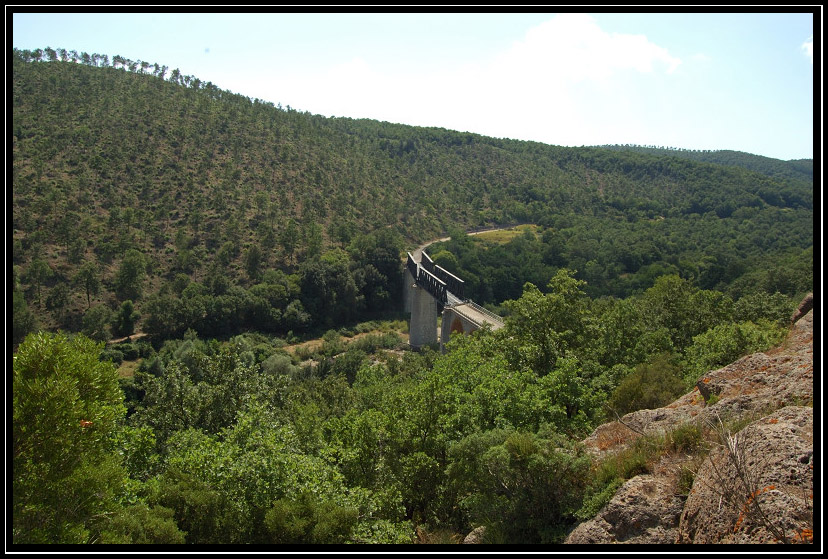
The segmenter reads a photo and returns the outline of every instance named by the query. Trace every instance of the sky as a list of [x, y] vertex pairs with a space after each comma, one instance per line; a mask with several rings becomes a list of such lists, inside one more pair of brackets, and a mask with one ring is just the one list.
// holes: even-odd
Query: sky
[[[785, 160], [813, 158], [814, 110], [813, 22], [823, 14], [803, 13], [298, 13], [24, 13], [25, 7], [7, 9], [13, 46], [19, 49], [60, 48], [157, 63], [236, 93], [324, 116], [365, 118], [564, 146], [626, 144], [712, 150], [729, 149]], [[821, 70], [816, 81], [821, 110]], [[815, 130], [821, 142], [821, 126]]]

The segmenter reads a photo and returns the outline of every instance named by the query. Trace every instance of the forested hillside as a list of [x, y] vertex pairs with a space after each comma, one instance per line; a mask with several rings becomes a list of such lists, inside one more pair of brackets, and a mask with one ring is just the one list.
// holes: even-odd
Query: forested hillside
[[[718, 153], [728, 161], [608, 147], [568, 148], [383, 122], [313, 115], [235, 94], [158, 64], [48, 48], [11, 53], [12, 229], [11, 233], [14, 466], [12, 536], [14, 543], [449, 543], [475, 526], [486, 525], [491, 542], [556, 543], [607, 499], [637, 466], [595, 478], [597, 464], [576, 444], [599, 423], [630, 411], [664, 405], [693, 385], [704, 372], [781, 341], [793, 308], [813, 286], [813, 182], [807, 162], [773, 162], [751, 169], [755, 156]], [[505, 316], [505, 328], [454, 338], [447, 353], [408, 350], [402, 302], [403, 256], [418, 243], [448, 234], [452, 239], [429, 249], [436, 262], [465, 279], [468, 295]], [[504, 240], [476, 239], [464, 231], [519, 223], [527, 226]], [[321, 338], [316, 346], [297, 344], [311, 336]]]
[[[774, 178], [738, 167], [701, 163], [667, 153], [653, 154], [597, 148], [565, 148], [365, 120], [321, 117], [228, 93], [176, 70], [148, 63], [48, 49], [39, 53], [14, 51], [12, 132], [13, 262], [29, 309], [43, 326], [81, 330], [83, 314], [100, 302], [114, 308], [129, 298], [141, 310], [153, 295], [186, 278], [251, 288], [271, 269], [294, 275], [302, 264], [335, 247], [345, 248], [367, 232], [388, 230], [401, 238], [383, 241], [398, 251], [404, 244], [485, 225], [532, 221], [546, 227], [547, 265], [570, 267], [602, 293], [624, 295], [651, 285], [653, 276], [670, 271], [701, 281], [703, 287], [723, 287], [795, 255], [812, 244], [813, 186], [801, 176]], [[274, 303], [282, 313], [292, 301], [307, 302], [293, 286]], [[283, 324], [284, 331], [303, 326], [300, 320]]]
[[785, 161], [731, 150], [691, 150], [649, 146], [623, 145], [607, 145], [602, 147], [615, 150], [635, 151], [640, 153], [677, 156], [693, 160], [745, 168], [771, 177], [796, 179], [808, 182], [813, 182], [813, 159], [805, 159]]

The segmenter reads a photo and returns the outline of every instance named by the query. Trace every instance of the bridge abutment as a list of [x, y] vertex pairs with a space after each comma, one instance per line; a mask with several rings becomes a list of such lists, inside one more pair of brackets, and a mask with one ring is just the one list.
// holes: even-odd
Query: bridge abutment
[[450, 339], [451, 336], [458, 333], [465, 334], [476, 330], [478, 326], [472, 323], [464, 317], [450, 308], [445, 308], [442, 315], [440, 334], [440, 345], [442, 350]]

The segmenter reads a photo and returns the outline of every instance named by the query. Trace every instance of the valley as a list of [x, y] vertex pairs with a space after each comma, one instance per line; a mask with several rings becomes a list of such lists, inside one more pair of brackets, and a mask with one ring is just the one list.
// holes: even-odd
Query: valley
[[[779, 348], [792, 334], [791, 314], [814, 288], [814, 161], [781, 161], [733, 151], [673, 150], [627, 145], [571, 148], [371, 120], [324, 117], [248, 98], [157, 65], [110, 64], [97, 54], [71, 62], [15, 48], [10, 55], [10, 252], [12, 388], [11, 537], [15, 544], [95, 544], [229, 545], [454, 544], [474, 530], [490, 544], [559, 544], [655, 468], [653, 458], [679, 451], [654, 435], [614, 458], [590, 451], [591, 438], [689, 399], [700, 410], [724, 410], [735, 401], [728, 384], [716, 398], [689, 396], [704, 378], [720, 379], [729, 364]], [[405, 307], [406, 253], [412, 248], [464, 282], [464, 296], [503, 319], [503, 328], [453, 334], [448, 344], [410, 348], [410, 313]], [[784, 424], [791, 407], [813, 409], [813, 401], [794, 388], [773, 407]], [[681, 434], [698, 435], [688, 423]]]

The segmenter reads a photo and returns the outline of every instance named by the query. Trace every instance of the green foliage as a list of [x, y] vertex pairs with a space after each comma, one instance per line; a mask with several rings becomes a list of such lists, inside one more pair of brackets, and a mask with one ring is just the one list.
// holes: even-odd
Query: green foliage
[[586, 282], [574, 279], [574, 271], [560, 269], [547, 285], [550, 293], [544, 294], [532, 284], [526, 284], [521, 298], [514, 301], [508, 301], [505, 305], [510, 314], [505, 321], [507, 330], [517, 341], [514, 345], [513, 366], [518, 369], [524, 364], [529, 367], [538, 375], [544, 375], [554, 368], [557, 360], [570, 350], [580, 346], [585, 330], [584, 316], [586, 311], [586, 297], [582, 289]]
[[260, 275], [263, 257], [262, 253], [258, 245], [254, 244], [249, 247], [245, 253], [244, 258], [245, 269], [250, 280], [257, 280]]
[[644, 293], [641, 302], [644, 315], [653, 326], [666, 328], [674, 348], [682, 349], [690, 345], [693, 337], [728, 319], [732, 313], [732, 300], [719, 292], [697, 289], [690, 282], [675, 275], [659, 277], [653, 286]]
[[[268, 267], [292, 269], [332, 248], [346, 248], [351, 256], [358, 311], [370, 313], [398, 300], [401, 238], [412, 244], [449, 232], [521, 221], [539, 224], [501, 244], [456, 237], [442, 249], [453, 256], [471, 298], [482, 304], [518, 298], [525, 283], [543, 286], [559, 267], [577, 270], [590, 296], [627, 297], [652, 287], [656, 277], [676, 272], [699, 288], [726, 291], [735, 299], [757, 288], [793, 296], [813, 283], [813, 174], [808, 162], [778, 162], [730, 152], [713, 152], [703, 161], [684, 152], [601, 148], [566, 148], [367, 120], [327, 118], [246, 98], [179, 72], [137, 70], [138, 65], [102, 66], [103, 56], [50, 61], [30, 53], [11, 59], [14, 134], [13, 219], [15, 226], [15, 263], [32, 272], [28, 304], [40, 299], [39, 289], [63, 278], [38, 279], [36, 260], [73, 278], [84, 264], [87, 248], [104, 264], [115, 263], [115, 281], [101, 285], [102, 295], [134, 300], [146, 285], [124, 261], [130, 250], [139, 252], [157, 277], [173, 278], [177, 272], [222, 277], [227, 285], [249, 285], [248, 249], [258, 246], [262, 276]], [[36, 310], [37, 316], [50, 325], [61, 320]], [[288, 303], [270, 306], [283, 312]]]
[[662, 355], [654, 361], [637, 366], [634, 372], [622, 380], [609, 399], [607, 405], [609, 411], [609, 419], [613, 419], [615, 414], [622, 416], [627, 413], [641, 409], [654, 409], [669, 404], [685, 392], [685, 387], [682, 381], [679, 368], [672, 363], [669, 355]]
[[773, 322], [781, 326], [787, 326], [796, 305], [789, 297], [778, 292], [771, 294], [761, 291], [744, 295], [735, 302], [734, 309], [734, 320], [741, 322], [752, 322], [756, 323], [762, 320]]
[[[214, 353], [204, 346], [200, 350], [198, 342], [186, 341], [175, 350], [179, 358], [164, 365], [163, 375], [142, 377], [143, 409], [136, 411], [137, 421], [153, 428], [160, 447], [164, 447], [170, 437], [179, 431], [194, 428], [213, 434], [234, 424], [238, 414], [246, 410], [247, 406], [257, 398], [275, 405], [281, 405], [285, 390], [283, 377], [263, 374], [258, 365], [243, 362], [242, 353], [231, 348], [223, 348]], [[162, 349], [159, 355], [163, 357], [172, 349]]]
[[53, 277], [54, 273], [51, 267], [43, 260], [36, 258], [30, 264], [23, 275], [22, 280], [29, 285], [34, 290], [35, 296], [35, 301], [40, 302], [41, 289], [49, 279]]
[[23, 293], [16, 289], [13, 293], [12, 318], [12, 343], [15, 347], [24, 339], [27, 334], [37, 329], [37, 320], [34, 314], [29, 308], [25, 300]]
[[97, 540], [102, 530], [102, 519], [117, 508], [115, 498], [122, 490], [126, 475], [113, 448], [112, 436], [117, 423], [124, 415], [123, 397], [114, 367], [97, 359], [103, 347], [81, 335], [70, 338], [63, 334], [38, 333], [28, 335], [15, 354], [13, 362], [12, 442], [13, 446], [12, 515], [12, 537], [14, 543], [90, 543]]
[[[128, 425], [112, 422], [92, 445], [93, 426], [82, 427], [66, 379], [36, 389], [22, 408], [17, 402], [36, 381], [19, 390], [15, 357], [15, 454], [13, 496], [13, 540], [121, 543], [412, 543], [415, 525], [431, 534], [463, 532], [483, 522], [489, 542], [559, 543], [573, 523], [597, 512], [625, 479], [644, 471], [662, 451], [690, 452], [704, 445], [692, 426], [682, 426], [659, 440], [643, 439], [590, 470], [588, 459], [570, 444], [596, 426], [607, 399], [622, 411], [668, 403], [684, 378], [773, 340], [813, 281], [813, 169], [716, 152], [704, 164], [686, 154], [558, 147], [365, 120], [323, 118], [232, 94], [168, 68], [92, 55], [41, 51], [13, 50], [14, 343], [41, 325], [82, 329], [97, 340], [133, 333], [138, 319], [154, 345], [95, 346], [85, 361], [45, 359], [74, 371], [113, 366], [104, 360], [145, 358], [134, 378], [114, 383], [128, 395]], [[390, 327], [377, 322], [402, 301], [402, 265], [405, 248], [447, 232], [452, 240], [432, 247], [433, 260], [465, 280], [466, 296], [508, 315], [505, 329], [454, 337], [445, 354], [377, 351], [404, 349], [405, 322]], [[295, 342], [327, 331], [321, 349], [287, 355], [273, 335]], [[497, 238], [466, 235], [465, 229], [512, 222], [536, 223]], [[49, 444], [18, 447], [18, 437], [53, 437]], [[81, 297], [67, 297], [67, 277]], [[300, 357], [314, 358], [315, 364], [297, 367]], [[60, 454], [81, 445], [85, 454]], [[34, 460], [30, 452], [54, 452]]]
[[111, 337], [111, 332], [110, 327], [113, 315], [112, 311], [104, 305], [100, 304], [89, 309], [84, 315], [82, 321], [82, 333], [88, 337], [96, 341], [108, 341]]
[[332, 502], [317, 502], [312, 494], [304, 493], [296, 500], [281, 499], [276, 501], [265, 516], [265, 524], [274, 544], [335, 544], [346, 543], [358, 519], [358, 510], [354, 507], [344, 507]]
[[355, 307], [357, 299], [357, 287], [354, 279], [348, 268], [347, 254], [343, 252], [327, 252], [325, 257], [304, 262], [300, 267], [300, 278], [301, 300], [302, 305], [318, 324], [325, 326], [329, 326], [346, 322], [354, 316]]
[[601, 487], [588, 492], [584, 499], [582, 506], [575, 513], [575, 517], [581, 521], [591, 520], [599, 513], [604, 506], [608, 504], [617, 491], [625, 481], [619, 477], [615, 477], [607, 484]]
[[787, 331], [777, 323], [771, 323], [764, 319], [759, 319], [758, 323], [749, 322], [722, 324], [710, 329], [704, 333], [694, 337], [692, 346], [688, 348], [686, 354], [687, 366], [685, 376], [686, 381], [694, 383], [701, 376], [709, 371], [728, 364], [747, 354], [765, 350], [781, 342]]
[[159, 498], [164, 507], [173, 510], [175, 524], [186, 534], [186, 543], [215, 544], [228, 542], [227, 536], [230, 530], [236, 528], [233, 515], [235, 512], [226, 498], [208, 484], [188, 475], [184, 475], [169, 468], [161, 479]]
[[126, 507], [113, 517], [99, 543], [106, 544], [158, 544], [165, 545], [185, 543], [186, 534], [179, 529], [175, 523], [173, 510], [160, 506], [148, 506], [142, 502]]
[[123, 452], [124, 464], [131, 479], [145, 481], [159, 472], [160, 458], [156, 450], [156, 439], [155, 434], [151, 428], [147, 426], [136, 427], [129, 425], [124, 425], [117, 434], [116, 444]]
[[118, 269], [114, 282], [116, 293], [121, 300], [134, 300], [140, 298], [143, 290], [142, 285], [146, 275], [147, 262], [143, 253], [135, 249], [129, 249], [124, 256]]
[[289, 376], [295, 375], [298, 370], [296, 366], [293, 365], [292, 360], [289, 355], [282, 353], [274, 353], [261, 362], [262, 374], [269, 376], [278, 376], [282, 375]]
[[689, 454], [696, 452], [704, 446], [704, 433], [696, 423], [685, 423], [667, 433], [669, 449], [674, 452], [681, 452]]
[[451, 447], [448, 474], [451, 483], [465, 491], [459, 502], [472, 526], [484, 524], [505, 541], [519, 541], [525, 543], [562, 543], [580, 505], [589, 474], [589, 458], [575, 451], [559, 448], [561, 440], [544, 439], [530, 433], [501, 430], [472, 434]]
[[544, 391], [553, 413], [558, 412], [557, 417], [553, 416], [552, 421], [560, 431], [574, 436], [586, 435], [598, 417], [605, 394], [600, 391], [596, 385], [584, 378], [584, 373], [576, 359], [572, 357], [567, 357], [558, 361], [558, 366], [549, 374], [538, 381]]
[[46, 308], [53, 312], [58, 319], [62, 318], [66, 312], [66, 307], [70, 298], [70, 290], [67, 284], [63, 283], [59, 283], [50, 290], [46, 298]]
[[100, 357], [101, 361], [107, 361], [111, 362], [116, 366], [120, 365], [123, 361], [124, 357], [123, 353], [119, 350], [111, 348], [107, 348], [101, 352]]
[[254, 406], [218, 438], [193, 430], [180, 431], [171, 439], [166, 472], [162, 477], [160, 503], [174, 510], [179, 527], [187, 532], [187, 543], [280, 543], [301, 541], [309, 543], [341, 543], [349, 540], [350, 532], [357, 529], [370, 538], [373, 530], [360, 524], [370, 521], [376, 506], [369, 493], [356, 491], [346, 493], [339, 473], [323, 460], [302, 452], [297, 438], [290, 427], [275, 424], [273, 414], [261, 406]]
[[131, 300], [126, 300], [121, 305], [114, 315], [112, 326], [113, 334], [121, 337], [130, 335], [134, 333], [135, 323], [139, 320], [141, 315], [135, 309]]
[[695, 479], [695, 472], [690, 468], [684, 465], [682, 465], [679, 475], [678, 484], [678, 492], [682, 495], [689, 495]]

